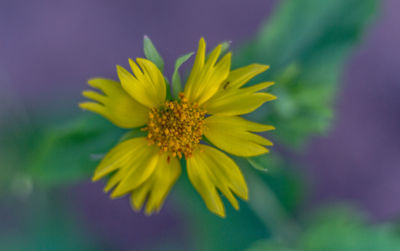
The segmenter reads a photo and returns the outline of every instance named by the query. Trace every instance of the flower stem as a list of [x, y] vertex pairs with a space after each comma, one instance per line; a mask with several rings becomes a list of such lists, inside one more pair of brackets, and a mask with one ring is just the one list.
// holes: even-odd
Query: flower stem
[[289, 215], [279, 202], [274, 193], [261, 179], [254, 171], [250, 171], [245, 174], [249, 182], [248, 182], [250, 193], [249, 203], [250, 207], [263, 223], [267, 229], [272, 234], [273, 238], [279, 241], [283, 241], [286, 243], [290, 243], [295, 241], [300, 231], [300, 228]]

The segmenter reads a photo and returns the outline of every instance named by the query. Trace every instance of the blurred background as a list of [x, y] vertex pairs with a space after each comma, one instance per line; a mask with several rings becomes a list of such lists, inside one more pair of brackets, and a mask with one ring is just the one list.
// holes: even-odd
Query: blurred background
[[[71, 0], [67, 1], [0, 1], [0, 250], [152, 250], [290, 250], [376, 250], [400, 250], [398, 217], [400, 210], [400, 140], [398, 130], [400, 126], [399, 71], [400, 61], [399, 2], [395, 0], [328, 0], [270, 1], [266, 0], [140, 1]], [[169, 196], [160, 214], [150, 217], [135, 213], [130, 208], [127, 198], [112, 200], [103, 192], [103, 182], [91, 183], [89, 177], [97, 164], [90, 154], [103, 153], [117, 142], [122, 132], [100, 117], [83, 112], [76, 104], [82, 100], [81, 91], [88, 88], [87, 79], [98, 76], [116, 79], [115, 64], [127, 65], [127, 58], [143, 57], [143, 37], [146, 33], [151, 38], [166, 63], [166, 76], [171, 77], [175, 58], [196, 49], [199, 38], [204, 35], [210, 48], [223, 41], [232, 41], [233, 65], [237, 67], [254, 62], [269, 64], [272, 69], [260, 78], [275, 81], [276, 85], [269, 90], [279, 98], [249, 116], [254, 120], [275, 125], [277, 130], [269, 134], [276, 144], [270, 155], [239, 161], [253, 194], [249, 203], [242, 202], [240, 212], [227, 208], [227, 219], [221, 219], [207, 211], [200, 198], [183, 175]]]

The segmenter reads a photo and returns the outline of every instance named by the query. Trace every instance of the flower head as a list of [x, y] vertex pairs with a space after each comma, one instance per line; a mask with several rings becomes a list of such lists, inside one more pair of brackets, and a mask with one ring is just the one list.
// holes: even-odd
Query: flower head
[[[120, 82], [99, 78], [89, 80], [89, 85], [103, 92], [84, 91], [83, 95], [93, 101], [81, 103], [80, 107], [100, 114], [118, 126], [124, 128], [140, 128], [148, 134], [144, 137], [138, 137], [126, 140], [111, 149], [99, 164], [93, 177], [95, 181], [111, 174], [104, 191], [113, 190], [111, 194], [112, 198], [130, 194], [133, 210], [140, 210], [145, 203], [145, 213], [150, 214], [159, 211], [168, 193], [180, 175], [181, 171], [180, 160], [185, 160], [189, 179], [204, 201], [209, 210], [221, 217], [225, 217], [225, 209], [220, 197], [220, 193], [224, 195], [234, 208], [238, 209], [239, 205], [235, 196], [248, 200], [248, 189], [241, 171], [232, 159], [225, 153], [245, 157], [260, 155], [268, 152], [267, 146], [273, 145], [270, 141], [254, 133], [272, 130], [272, 126], [251, 122], [239, 116], [253, 111], [266, 102], [276, 98], [272, 95], [261, 91], [274, 83], [268, 82], [242, 87], [252, 78], [268, 69], [268, 66], [254, 64], [230, 71], [231, 53], [226, 53], [220, 60], [221, 44], [206, 56], [206, 44], [203, 37], [200, 41], [194, 64], [183, 91], [176, 100], [167, 100], [167, 86], [164, 76], [154, 63], [147, 59], [139, 58], [135, 61], [128, 59], [132, 72], [117, 65], [117, 71]], [[213, 146], [201, 142], [205, 137]]]

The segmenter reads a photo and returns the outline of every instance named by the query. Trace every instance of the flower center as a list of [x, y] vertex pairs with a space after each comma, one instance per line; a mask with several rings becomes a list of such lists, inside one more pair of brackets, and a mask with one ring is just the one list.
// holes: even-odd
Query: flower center
[[151, 109], [149, 116], [149, 122], [147, 127], [143, 129], [148, 131], [147, 139], [149, 140], [150, 144], [157, 144], [163, 152], [171, 152], [174, 157], [177, 156], [181, 159], [183, 154], [186, 158], [192, 155], [194, 149], [201, 139], [203, 134], [204, 125], [205, 111], [199, 108], [197, 104], [190, 104], [183, 94], [184, 93], [179, 93], [179, 101], [166, 101], [164, 105], [158, 108]]

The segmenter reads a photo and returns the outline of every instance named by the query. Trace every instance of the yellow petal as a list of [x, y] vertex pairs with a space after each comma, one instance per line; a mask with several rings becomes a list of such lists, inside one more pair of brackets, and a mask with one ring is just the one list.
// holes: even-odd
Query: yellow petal
[[143, 152], [147, 150], [148, 146], [148, 141], [144, 136], [139, 138], [135, 138], [124, 141], [116, 146], [110, 150], [102, 160], [96, 169], [92, 180], [96, 181], [108, 174], [116, 170], [121, 168], [125, 168], [129, 167], [131, 163], [135, 161]]
[[146, 124], [148, 120], [148, 115], [149, 109], [146, 107], [140, 104], [127, 94], [122, 88], [120, 83], [112, 80], [100, 78], [96, 78], [88, 81], [90, 86], [103, 92], [103, 94], [93, 91], [84, 91], [82, 96], [84, 96], [94, 101], [95, 102], [84, 102], [79, 104], [81, 108], [97, 113], [105, 117], [118, 126], [122, 128], [132, 128], [141, 126]]
[[129, 61], [131, 67], [134, 74], [133, 76], [132, 74], [122, 67], [117, 65], [117, 72], [123, 88], [126, 92], [138, 102], [147, 107], [150, 108], [158, 107], [164, 103], [166, 98], [166, 86], [164, 78], [162, 74], [155, 64], [148, 60], [139, 58], [138, 57], [137, 62], [139, 66], [131, 59]]
[[221, 45], [218, 45], [210, 54], [206, 62], [205, 61], [205, 55], [206, 45], [204, 39], [202, 38], [199, 43], [199, 47], [197, 53], [194, 65], [188, 79], [187, 84], [186, 82], [184, 93], [190, 102], [195, 102], [201, 105], [213, 96], [217, 92], [224, 80], [228, 77], [230, 69], [231, 59], [231, 53], [227, 53], [222, 59], [217, 62], [221, 52]]
[[242, 118], [231, 116], [213, 115], [205, 119], [206, 130], [205, 128], [205, 136], [217, 147], [231, 154], [244, 157], [255, 156], [269, 152], [269, 150], [263, 146], [271, 146], [272, 142], [258, 135], [251, 133], [252, 132], [259, 132], [273, 130], [275, 127], [268, 125], [264, 125], [248, 121]]
[[239, 89], [241, 90], [248, 93], [253, 93], [259, 91], [260, 91], [269, 87], [275, 84], [274, 82], [265, 82], [257, 84], [256, 84], [249, 87]]
[[194, 63], [191, 72], [185, 85], [184, 93], [186, 97], [190, 96], [192, 95], [194, 86], [201, 73], [201, 69], [203, 68], [205, 59], [206, 45], [204, 38], [202, 37], [199, 42], [199, 44]]
[[200, 144], [191, 157], [187, 158], [187, 170], [190, 181], [206, 203], [207, 208], [214, 213], [222, 217], [225, 217], [225, 209], [218, 192], [219, 191], [227, 198], [235, 209], [239, 208], [237, 201], [233, 194], [235, 194], [243, 199], [247, 200], [248, 196], [248, 191], [246, 183], [240, 170], [233, 160], [220, 151], [212, 147]]
[[149, 215], [155, 212], [159, 212], [167, 195], [172, 187], [175, 183], [179, 176], [181, 172], [180, 164], [178, 159], [174, 157], [170, 156], [170, 154], [164, 153], [160, 158], [159, 164], [154, 172], [148, 180], [144, 182], [141, 186], [136, 189], [132, 191], [131, 198], [131, 203], [132, 207], [135, 211], [139, 211], [143, 206], [143, 205], [147, 197], [145, 213]]
[[198, 94], [198, 98], [196, 98], [197, 104], [201, 105], [215, 95], [220, 88], [220, 87], [226, 79], [229, 73], [231, 61], [231, 53], [227, 53], [216, 65], [213, 70], [211, 76], [203, 79], [204, 83], [203, 85], [198, 85], [200, 86]]
[[266, 102], [276, 99], [275, 96], [268, 93], [256, 93], [259, 91], [273, 85], [273, 82], [266, 82], [244, 88], [240, 88], [256, 75], [261, 73], [269, 68], [269, 66], [255, 64], [251, 65], [234, 70], [230, 73], [228, 77], [223, 83], [215, 95], [214, 95], [202, 105], [209, 114], [229, 115], [231, 116], [236, 115], [240, 115], [252, 112]]
[[252, 93], [245, 89], [248, 88], [243, 88], [229, 94], [223, 95], [218, 95], [218, 97], [214, 97], [208, 102], [204, 105], [204, 109], [210, 114], [227, 115], [233, 116], [234, 115], [239, 115], [246, 114], [252, 112], [258, 108], [266, 102], [276, 99], [275, 96], [268, 93]]
[[254, 64], [252, 64], [247, 66], [236, 69], [230, 72], [229, 76], [226, 81], [228, 84], [226, 89], [233, 88], [237, 89], [241, 87], [245, 84], [251, 79], [257, 75], [265, 71], [270, 67], [266, 65]]
[[127, 169], [125, 174], [111, 194], [111, 198], [120, 197], [133, 190], [143, 184], [153, 173], [159, 162], [161, 155], [159, 152], [159, 148], [154, 145], [147, 145], [141, 153], [134, 153], [134, 156], [126, 167]]

